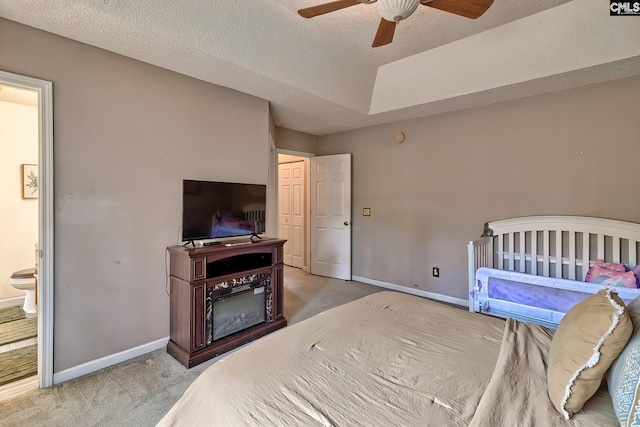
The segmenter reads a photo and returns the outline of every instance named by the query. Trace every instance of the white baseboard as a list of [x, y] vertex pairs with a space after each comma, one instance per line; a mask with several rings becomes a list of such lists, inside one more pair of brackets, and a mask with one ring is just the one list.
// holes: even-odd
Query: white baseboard
[[37, 376], [34, 376], [23, 379], [9, 383], [0, 387], [0, 401], [10, 398], [28, 391], [33, 390], [38, 388], [38, 383]]
[[145, 344], [117, 353], [84, 363], [62, 371], [53, 374], [53, 384], [57, 384], [71, 380], [125, 361], [165, 347], [170, 337], [166, 337], [161, 339]]
[[466, 307], [470, 306], [468, 300], [436, 293], [421, 290], [386, 282], [376, 280], [354, 275], [352, 276], [352, 280], [368, 284], [414, 295], [461, 306]]
[[9, 307], [14, 306], [22, 306], [24, 303], [25, 296], [21, 296], [19, 297], [8, 298], [6, 299], [0, 300], [0, 309]]

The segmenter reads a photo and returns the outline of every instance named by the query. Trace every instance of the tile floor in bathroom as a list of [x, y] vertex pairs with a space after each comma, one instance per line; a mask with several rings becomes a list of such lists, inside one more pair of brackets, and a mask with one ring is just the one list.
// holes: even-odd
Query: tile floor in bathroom
[[0, 309], [0, 386], [25, 378], [35, 375], [37, 372], [37, 316], [26, 317], [24, 312], [20, 306], [15, 306]]

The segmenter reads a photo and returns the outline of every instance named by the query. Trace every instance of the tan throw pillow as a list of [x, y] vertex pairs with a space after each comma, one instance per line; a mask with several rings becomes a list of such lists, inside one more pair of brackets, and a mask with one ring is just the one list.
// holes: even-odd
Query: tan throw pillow
[[548, 388], [549, 396], [554, 406], [568, 421], [598, 389], [605, 373], [623, 349], [631, 336], [633, 327], [623, 302], [612, 289], [605, 289], [585, 299], [570, 309], [562, 320], [552, 340], [549, 352], [549, 365], [547, 369]]

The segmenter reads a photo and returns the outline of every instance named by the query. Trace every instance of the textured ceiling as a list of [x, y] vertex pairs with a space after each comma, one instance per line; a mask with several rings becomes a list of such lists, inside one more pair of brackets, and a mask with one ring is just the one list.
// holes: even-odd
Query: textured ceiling
[[[408, 19], [399, 25], [392, 45], [373, 49], [371, 44], [380, 19], [375, 5], [362, 4], [311, 19], [304, 19], [296, 13], [297, 9], [319, 4], [326, 0], [184, 0], [173, 2], [161, 0], [0, 0], [0, 16], [31, 26], [268, 100], [277, 125], [317, 135], [330, 133], [472, 106], [573, 86], [577, 83], [565, 75], [538, 85], [526, 84], [480, 92], [405, 109], [397, 109], [379, 114], [368, 115], [378, 67], [409, 57], [564, 4], [570, 0], [496, 0], [489, 10], [477, 20], [471, 20], [422, 6]], [[583, 84], [597, 80], [593, 76], [576, 82]]]

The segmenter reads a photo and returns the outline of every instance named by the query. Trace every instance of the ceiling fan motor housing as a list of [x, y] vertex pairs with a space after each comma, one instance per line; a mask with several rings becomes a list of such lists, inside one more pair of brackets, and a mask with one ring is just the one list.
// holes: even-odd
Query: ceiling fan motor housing
[[420, 3], [420, 0], [378, 0], [377, 5], [379, 13], [385, 20], [393, 22], [398, 22], [408, 17], [416, 10]]

